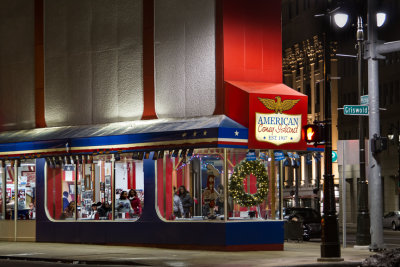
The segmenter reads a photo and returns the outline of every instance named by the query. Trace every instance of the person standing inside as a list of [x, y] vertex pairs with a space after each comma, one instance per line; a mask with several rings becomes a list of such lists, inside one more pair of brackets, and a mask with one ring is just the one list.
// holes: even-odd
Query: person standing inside
[[173, 206], [174, 216], [177, 218], [181, 218], [184, 213], [184, 212], [183, 208], [182, 203], [177, 190], [175, 186], [173, 188], [174, 193], [173, 196]]
[[186, 218], [190, 218], [190, 210], [193, 204], [193, 201], [189, 193], [183, 185], [179, 187], [179, 195], [183, 208], [183, 217]]
[[69, 206], [69, 202], [68, 198], [69, 194], [67, 191], [64, 191], [63, 194], [63, 211]]
[[128, 198], [129, 199], [132, 209], [134, 210], [134, 214], [139, 215], [140, 215], [141, 207], [141, 203], [139, 198], [138, 198], [136, 190], [132, 189], [130, 191], [129, 189]]
[[128, 198], [128, 195], [126, 191], [122, 191], [119, 199], [116, 203], [116, 207], [115, 207], [119, 214], [123, 218], [125, 218], [125, 214], [128, 213], [132, 214], [133, 212], [130, 202]]

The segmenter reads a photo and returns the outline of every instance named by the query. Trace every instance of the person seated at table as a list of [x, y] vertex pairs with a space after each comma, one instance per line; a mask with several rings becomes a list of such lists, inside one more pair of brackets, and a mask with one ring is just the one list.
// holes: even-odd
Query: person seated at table
[[136, 190], [132, 189], [130, 190], [129, 191], [128, 198], [130, 202], [131, 206], [134, 211], [134, 214], [139, 215], [141, 211], [141, 203], [139, 198], [138, 198]]
[[36, 219], [36, 211], [35, 204], [36, 203], [33, 202], [29, 203], [29, 211], [28, 215], [30, 220], [32, 220]]
[[91, 206], [91, 213], [89, 217], [87, 218], [94, 219], [98, 219], [99, 216], [98, 211], [98, 207], [101, 206], [101, 202], [97, 202], [99, 203], [93, 203]]
[[97, 207], [97, 212], [99, 216], [100, 217], [104, 217], [102, 218], [106, 217], [107, 218], [110, 213], [112, 210], [112, 209], [108, 202], [107, 201], [103, 203], [102, 204], [98, 209]]
[[189, 191], [187, 191], [185, 187], [183, 185], [179, 187], [179, 196], [181, 200], [183, 208], [184, 213], [182, 216], [185, 218], [190, 218], [190, 210], [193, 204], [193, 200], [190, 195]]
[[119, 213], [120, 214], [129, 213], [133, 214], [134, 211], [133, 210], [131, 206], [130, 202], [128, 198], [128, 195], [126, 191], [122, 191], [119, 198], [116, 203], [116, 209]]
[[74, 218], [75, 208], [75, 201], [71, 201], [67, 207], [62, 214], [60, 218], [61, 219]]

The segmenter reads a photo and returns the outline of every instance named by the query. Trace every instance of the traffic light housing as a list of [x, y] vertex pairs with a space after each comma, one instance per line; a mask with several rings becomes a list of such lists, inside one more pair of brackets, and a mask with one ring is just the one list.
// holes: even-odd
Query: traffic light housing
[[310, 143], [316, 145], [325, 143], [326, 140], [325, 127], [323, 124], [310, 124], [303, 126], [303, 132], [302, 130], [303, 139], [308, 143]]
[[373, 138], [371, 140], [371, 151], [373, 154], [377, 154], [387, 149], [387, 141], [388, 143], [387, 137], [378, 136], [376, 133]]

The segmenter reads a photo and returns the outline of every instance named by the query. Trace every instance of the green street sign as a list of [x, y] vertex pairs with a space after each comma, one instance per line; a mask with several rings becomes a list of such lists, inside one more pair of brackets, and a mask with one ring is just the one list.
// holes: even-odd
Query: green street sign
[[360, 104], [363, 105], [368, 105], [368, 101], [369, 101], [368, 95], [362, 95], [360, 98]]
[[368, 106], [362, 105], [344, 105], [343, 110], [344, 108], [344, 115], [355, 115], [368, 116], [369, 114], [369, 110]]
[[337, 153], [334, 151], [332, 151], [332, 162], [336, 162], [337, 160]]

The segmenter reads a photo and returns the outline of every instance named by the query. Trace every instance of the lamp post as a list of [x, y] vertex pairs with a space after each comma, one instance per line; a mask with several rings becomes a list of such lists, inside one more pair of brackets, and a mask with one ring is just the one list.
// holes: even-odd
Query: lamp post
[[[360, 169], [360, 178], [358, 182], [358, 198], [357, 223], [356, 242], [356, 246], [366, 246], [371, 243], [370, 224], [370, 217], [368, 207], [368, 185], [366, 181], [365, 149], [364, 120], [363, 116], [359, 116], [359, 147]], [[362, 19], [360, 15], [357, 19], [357, 30], [356, 35], [357, 43], [358, 77], [358, 87], [359, 103], [361, 106], [361, 97], [364, 93], [362, 82], [363, 78], [362, 62], [363, 58], [364, 42], [364, 27]], [[381, 12], [378, 13], [374, 16], [375, 11], [373, 9], [369, 11], [369, 20], [372, 21], [372, 17], [376, 18], [376, 23], [372, 22], [377, 27], [381, 27], [385, 22], [386, 14]], [[338, 27], [343, 28], [347, 23], [348, 15], [344, 13], [338, 13], [334, 15], [335, 21]], [[375, 91], [371, 95], [375, 103]], [[375, 77], [369, 80], [374, 81]], [[376, 120], [376, 116], [374, 116], [373, 114], [374, 120]], [[368, 27], [370, 29], [375, 27]], [[371, 31], [368, 32], [372, 35]], [[375, 61], [378, 58], [374, 58]]]
[[325, 143], [325, 150], [324, 161], [325, 165], [323, 195], [324, 197], [323, 204], [322, 233], [321, 256], [320, 260], [342, 260], [340, 247], [339, 234], [338, 219], [336, 213], [336, 207], [334, 189], [334, 176], [332, 173], [332, 144], [331, 121], [331, 81], [330, 77], [331, 69], [331, 53], [330, 49], [331, 27], [331, 0], [327, 0], [327, 13], [324, 17], [325, 21], [324, 26], [324, 36], [323, 40], [324, 44], [324, 87], [325, 91], [324, 102], [324, 110], [325, 134], [326, 138]]
[[[370, 218], [368, 208], [368, 185], [366, 182], [365, 150], [364, 122], [364, 116], [358, 116], [359, 124], [359, 158], [360, 178], [358, 182], [358, 194], [357, 198], [358, 202], [357, 219], [356, 246], [369, 246], [371, 237], [370, 234]], [[359, 16], [357, 20], [357, 30], [356, 34], [357, 44], [357, 52], [358, 74], [358, 87], [359, 103], [361, 106], [361, 97], [364, 93], [362, 82], [363, 76], [362, 64], [363, 56], [364, 30], [363, 32], [363, 24], [362, 17]]]

